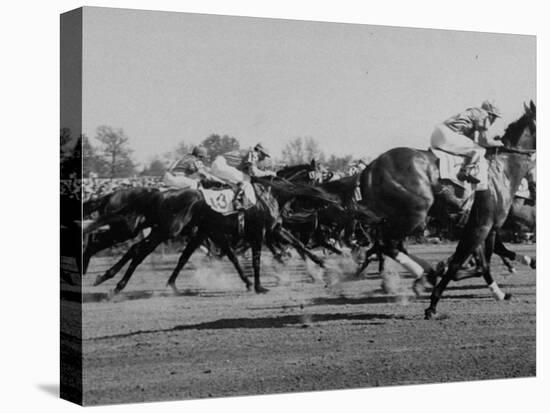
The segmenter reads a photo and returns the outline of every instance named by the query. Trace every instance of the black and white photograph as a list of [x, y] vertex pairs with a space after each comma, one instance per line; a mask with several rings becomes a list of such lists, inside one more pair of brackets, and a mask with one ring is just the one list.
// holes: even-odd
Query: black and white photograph
[[61, 15], [61, 318], [62, 397], [87, 405], [234, 396], [527, 377], [536, 376], [536, 36], [118, 9], [85, 7]]
[[87, 4], [63, 0], [54, 4], [35, 2], [6, 4], [3, 25], [4, 132], [3, 275], [2, 405], [6, 411], [72, 411], [86, 405], [117, 411], [313, 411], [317, 413], [346, 409], [380, 411], [544, 411], [548, 364], [546, 354], [545, 207], [547, 199], [544, 156], [547, 56], [547, 28], [542, 7], [530, 0], [519, 3], [406, 1], [321, 3], [304, 0], [269, 2], [196, 0], [99, 0]]

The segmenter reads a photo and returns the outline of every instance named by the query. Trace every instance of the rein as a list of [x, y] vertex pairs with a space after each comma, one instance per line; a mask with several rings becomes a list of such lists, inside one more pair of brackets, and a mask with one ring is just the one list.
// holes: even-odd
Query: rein
[[507, 147], [493, 147], [491, 151], [492, 153], [493, 151], [494, 155], [498, 155], [500, 153], [511, 153], [515, 154], [531, 156], [536, 153], [536, 150], [524, 150]]

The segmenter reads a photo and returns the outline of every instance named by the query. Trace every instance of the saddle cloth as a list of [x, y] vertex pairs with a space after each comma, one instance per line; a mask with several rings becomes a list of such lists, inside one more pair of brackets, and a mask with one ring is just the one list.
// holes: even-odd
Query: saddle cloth
[[[206, 189], [201, 187], [200, 190], [208, 206], [213, 210], [223, 215], [228, 215], [237, 212], [234, 205], [235, 192], [231, 189]], [[256, 199], [252, 185], [245, 185], [243, 188], [244, 195], [243, 204], [244, 209], [247, 209], [255, 205]]]
[[215, 211], [224, 215], [227, 215], [235, 212], [233, 202], [235, 195], [234, 191], [230, 189], [224, 189], [220, 190], [208, 189], [200, 188], [205, 200], [209, 207]]
[[485, 190], [488, 186], [488, 164], [485, 158], [480, 159], [478, 178], [481, 182], [476, 185], [472, 185], [465, 181], [458, 180], [457, 176], [464, 162], [464, 157], [440, 150], [431, 147], [430, 150], [439, 159], [439, 167], [440, 179], [450, 180], [454, 184], [466, 190], [472, 189], [475, 191]]

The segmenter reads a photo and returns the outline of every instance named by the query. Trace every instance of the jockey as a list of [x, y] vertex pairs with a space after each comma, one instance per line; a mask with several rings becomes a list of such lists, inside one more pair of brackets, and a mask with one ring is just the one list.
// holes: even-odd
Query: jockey
[[242, 203], [240, 199], [243, 194], [250, 200], [256, 199], [250, 180], [251, 176], [259, 177], [270, 176], [274, 176], [275, 172], [263, 170], [258, 167], [258, 163], [264, 160], [270, 156], [266, 149], [259, 143], [253, 149], [248, 151], [241, 159], [240, 164], [236, 167], [230, 166], [227, 162], [226, 158], [222, 155], [218, 156], [212, 164], [212, 174], [216, 177], [226, 182], [236, 185], [235, 198], [236, 209], [242, 209]]
[[240, 164], [238, 168], [243, 172], [251, 176], [260, 177], [271, 176], [275, 175], [274, 171], [264, 170], [257, 166], [259, 162], [261, 162], [270, 157], [268, 152], [261, 143], [258, 143], [252, 150], [248, 151], [242, 159]]
[[168, 187], [182, 189], [197, 189], [201, 180], [201, 179], [216, 180], [216, 178], [211, 175], [205, 164], [207, 157], [207, 151], [203, 146], [198, 146], [193, 149], [192, 154], [187, 154], [182, 158], [173, 162], [168, 169], [163, 177], [163, 181]]
[[464, 155], [466, 159], [460, 171], [456, 177], [460, 180], [476, 184], [480, 183], [480, 179], [478, 179], [480, 163], [484, 161], [485, 148], [493, 146], [502, 146], [502, 143], [493, 139], [489, 139], [487, 133], [490, 126], [494, 123], [497, 118], [501, 117], [499, 109], [492, 103], [488, 101], [484, 101], [480, 108], [470, 108], [448, 119], [441, 124], [436, 126], [431, 136], [431, 147], [437, 149], [458, 155]]

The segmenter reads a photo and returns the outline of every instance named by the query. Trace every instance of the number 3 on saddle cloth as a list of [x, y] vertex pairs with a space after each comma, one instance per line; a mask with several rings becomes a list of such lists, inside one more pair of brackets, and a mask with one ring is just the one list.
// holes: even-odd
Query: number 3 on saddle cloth
[[[211, 189], [199, 188], [206, 202], [211, 209], [223, 215], [229, 215], [238, 211], [235, 207], [235, 192], [231, 189]], [[243, 209], [248, 209], [256, 204], [256, 198], [254, 190], [250, 184], [243, 186]]]

